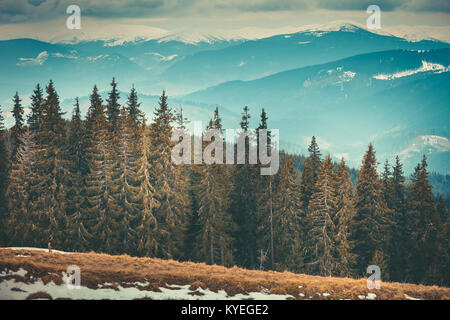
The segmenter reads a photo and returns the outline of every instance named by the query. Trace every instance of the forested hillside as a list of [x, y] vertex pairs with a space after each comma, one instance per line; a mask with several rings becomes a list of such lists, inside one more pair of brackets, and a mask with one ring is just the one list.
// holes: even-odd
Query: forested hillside
[[[92, 91], [88, 113], [82, 116], [76, 99], [70, 122], [64, 119], [55, 85], [51, 80], [44, 89], [37, 85], [31, 98], [31, 111], [26, 117], [19, 95], [14, 94], [12, 111], [14, 126], [6, 130], [1, 119], [0, 160], [1, 246], [48, 247], [68, 251], [95, 252], [202, 262], [226, 266], [238, 266], [250, 269], [289, 271], [325, 276], [365, 277], [368, 265], [379, 265], [383, 280], [429, 284], [449, 285], [450, 249], [450, 220], [443, 196], [435, 200], [430, 182], [426, 156], [416, 167], [411, 177], [405, 177], [399, 157], [385, 163], [380, 175], [374, 146], [369, 145], [357, 173], [350, 170], [343, 159], [336, 165], [329, 155], [322, 154], [316, 139], [312, 137], [307, 158], [281, 153], [279, 172], [272, 176], [260, 176], [261, 164], [207, 165], [175, 165], [170, 158], [175, 144], [171, 139], [173, 129], [184, 129], [187, 120], [167, 104], [167, 95], [163, 92], [153, 115], [143, 115], [136, 90], [132, 88], [123, 106], [115, 78], [108, 96], [104, 101], [95, 85]], [[244, 107], [239, 125], [244, 132], [249, 130], [250, 109]], [[216, 109], [207, 128], [223, 129], [219, 109]], [[270, 115], [262, 109], [258, 129], [270, 129]]]

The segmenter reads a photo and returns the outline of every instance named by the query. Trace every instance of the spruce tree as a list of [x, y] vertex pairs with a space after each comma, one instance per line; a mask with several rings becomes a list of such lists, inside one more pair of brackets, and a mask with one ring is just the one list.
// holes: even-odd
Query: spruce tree
[[117, 124], [120, 112], [120, 106], [119, 102], [120, 96], [119, 92], [117, 88], [117, 84], [114, 77], [113, 78], [111, 84], [110, 82], [111, 87], [111, 91], [110, 91], [107, 99], [105, 100], [107, 101], [106, 108], [106, 116], [108, 123], [108, 127], [110, 131], [111, 132], [115, 132], [117, 127]]
[[325, 276], [331, 276], [336, 268], [338, 263], [335, 252], [336, 248], [335, 238], [336, 228], [334, 216], [336, 211], [337, 200], [332, 162], [330, 156], [327, 156], [322, 163], [317, 178], [315, 190], [309, 202], [307, 216], [309, 228], [307, 250], [308, 270], [314, 274]]
[[132, 124], [132, 126], [134, 130], [134, 137], [135, 141], [139, 140], [141, 132], [140, 133], [141, 128], [141, 124], [143, 120], [143, 114], [140, 108], [141, 103], [138, 101], [138, 97], [137, 92], [133, 86], [128, 97], [126, 108], [128, 115], [129, 118]]
[[140, 151], [137, 163], [137, 175], [139, 190], [138, 197], [141, 207], [139, 213], [139, 224], [136, 229], [137, 235], [137, 251], [138, 255], [153, 257], [157, 256], [159, 248], [158, 243], [158, 222], [154, 213], [159, 204], [155, 198], [155, 189], [152, 183], [153, 179], [151, 177], [151, 163], [148, 161], [151, 154], [151, 147], [148, 135], [149, 131], [144, 117], [143, 117], [139, 133], [140, 133], [138, 144]]
[[402, 165], [398, 156], [397, 156], [393, 169], [391, 183], [389, 187], [390, 189], [390, 208], [392, 210], [393, 218], [392, 216], [393, 223], [391, 231], [392, 239], [389, 250], [390, 262], [390, 278], [394, 281], [405, 281], [405, 266], [407, 262], [408, 249], [406, 245], [408, 241], [406, 230], [406, 223], [405, 216], [406, 212], [405, 191], [405, 179], [403, 172]]
[[103, 102], [99, 94], [96, 86], [94, 86], [93, 91], [90, 97], [90, 105], [86, 121], [86, 133], [87, 143], [86, 156], [89, 168], [89, 172], [86, 178], [86, 190], [88, 205], [86, 212], [88, 216], [89, 224], [88, 231], [96, 236], [92, 239], [91, 246], [94, 250], [109, 253], [119, 253], [121, 249], [116, 246], [117, 233], [118, 227], [116, 222], [117, 216], [117, 206], [115, 202], [115, 195], [117, 192], [117, 185], [113, 184], [114, 172], [117, 164], [111, 156], [111, 139], [108, 133], [106, 116], [105, 115]]
[[35, 210], [33, 199], [38, 191], [37, 168], [37, 147], [34, 141], [34, 136], [29, 129], [22, 132], [22, 136], [18, 138], [20, 141], [16, 156], [13, 160], [9, 174], [9, 185], [6, 191], [6, 197], [8, 200], [8, 215], [6, 223], [7, 229], [5, 229], [8, 239], [7, 244], [14, 246], [32, 246], [39, 245], [35, 236], [39, 236], [39, 220], [41, 220], [41, 214]]
[[[352, 234], [355, 245], [354, 252], [359, 257], [356, 265], [358, 273], [365, 275], [366, 269], [369, 265], [377, 249], [385, 253], [389, 244], [389, 229], [391, 225], [391, 212], [387, 207], [383, 197], [381, 183], [376, 169], [377, 163], [374, 150], [371, 143], [365, 155], [359, 173], [356, 189], [356, 197], [355, 202], [356, 214], [354, 218], [353, 230]], [[388, 272], [388, 270], [381, 270], [381, 272]]]
[[43, 96], [43, 92], [39, 84], [37, 84], [35, 89], [31, 97], [31, 112], [28, 117], [27, 122], [30, 128], [33, 132], [37, 132], [39, 129], [42, 116], [42, 103], [44, 98]]
[[13, 107], [12, 114], [15, 122], [11, 129], [12, 150], [11, 157], [13, 160], [20, 145], [20, 138], [23, 132], [24, 128], [24, 120], [23, 118], [24, 110], [21, 104], [21, 100], [17, 91], [13, 98]]
[[139, 159], [138, 141], [135, 140], [135, 134], [138, 130], [137, 125], [129, 116], [125, 108], [122, 109], [119, 116], [116, 130], [118, 138], [118, 143], [117, 147], [118, 153], [117, 181], [118, 187], [116, 198], [116, 202], [118, 206], [118, 215], [119, 237], [117, 240], [119, 243], [123, 252], [136, 253], [137, 239], [136, 229], [139, 224], [139, 193], [139, 189], [137, 173], [139, 168], [138, 157]]
[[47, 246], [47, 242], [51, 242], [54, 247], [62, 247], [64, 243], [66, 224], [65, 200], [66, 196], [67, 158], [65, 123], [59, 102], [59, 98], [52, 81], [50, 81], [46, 88], [46, 96], [42, 104], [43, 108], [42, 119], [38, 133], [39, 151], [38, 157], [39, 191], [36, 195], [37, 199], [37, 209], [42, 217], [40, 220], [39, 231], [40, 231], [39, 242], [40, 246]]
[[86, 205], [85, 200], [85, 176], [88, 171], [88, 165], [85, 158], [85, 131], [84, 124], [81, 118], [79, 103], [78, 98], [76, 98], [68, 133], [67, 141], [68, 149], [68, 166], [70, 174], [67, 180], [67, 205], [66, 209], [67, 215], [67, 226], [66, 247], [74, 251], [83, 251], [89, 249], [89, 242], [92, 237], [89, 233], [85, 225], [86, 221], [85, 212]]
[[[198, 240], [200, 244], [199, 248], [202, 253], [202, 259], [212, 264], [230, 265], [232, 262], [231, 237], [232, 223], [231, 215], [229, 209], [229, 198], [227, 173], [225, 166], [216, 164], [203, 164], [199, 171], [201, 178], [199, 185], [195, 187], [196, 201], [198, 204], [198, 221], [201, 231], [198, 236]], [[210, 129], [215, 129], [222, 133], [222, 126], [218, 108], [216, 108], [214, 114], [214, 120], [211, 120]], [[211, 156], [216, 156], [212, 153]]]
[[336, 213], [334, 219], [334, 223], [336, 227], [335, 239], [337, 262], [335, 273], [335, 275], [346, 277], [351, 277], [354, 272], [353, 268], [356, 262], [356, 256], [353, 252], [354, 244], [351, 240], [351, 229], [352, 221], [356, 213], [352, 191], [350, 177], [347, 166], [343, 157], [335, 174], [335, 187], [337, 199], [336, 204]]
[[7, 240], [5, 232], [6, 228], [7, 203], [5, 195], [8, 183], [8, 172], [9, 160], [8, 150], [6, 144], [6, 130], [4, 126], [4, 116], [3, 118], [1, 107], [0, 108], [0, 246], [5, 245]]
[[182, 255], [183, 239], [183, 232], [186, 225], [186, 219], [189, 203], [186, 180], [181, 174], [181, 166], [174, 165], [171, 160], [171, 154], [174, 144], [171, 140], [172, 134], [172, 122], [176, 120], [172, 110], [167, 103], [167, 96], [163, 90], [159, 102], [159, 106], [154, 112], [154, 120], [149, 129], [149, 137], [152, 148], [149, 160], [151, 164], [151, 182], [157, 192], [155, 194], [155, 200], [159, 203], [159, 207], [155, 209], [155, 216], [158, 222], [158, 240], [159, 244], [158, 253], [158, 257], [173, 258]]
[[432, 187], [429, 183], [426, 156], [424, 155], [421, 163], [415, 168], [408, 191], [407, 201], [408, 205], [406, 218], [407, 230], [409, 241], [408, 252], [411, 253], [407, 262], [410, 280], [414, 282], [420, 282], [424, 281], [430, 283], [436, 276], [438, 260], [438, 241], [439, 227], [441, 223], [435, 207], [432, 191]]
[[315, 136], [313, 136], [310, 144], [308, 150], [310, 154], [305, 163], [302, 173], [302, 202], [304, 206], [305, 210], [308, 206], [311, 198], [313, 194], [316, 190], [315, 189], [318, 173], [321, 165], [321, 154]]
[[[257, 245], [257, 210], [256, 205], [257, 201], [256, 196], [256, 181], [259, 171], [257, 166], [249, 163], [249, 156], [250, 144], [254, 142], [254, 137], [250, 136], [245, 138], [244, 149], [245, 151], [244, 164], [236, 164], [234, 172], [233, 192], [231, 197], [233, 201], [231, 209], [234, 223], [237, 227], [233, 236], [235, 239], [235, 257], [239, 265], [248, 268], [255, 268], [257, 264], [257, 255], [259, 255]], [[240, 124], [241, 130], [241, 135], [245, 135], [249, 134], [250, 125], [249, 120], [251, 117], [249, 109], [246, 105], [243, 110]]]
[[305, 222], [305, 216], [300, 198], [300, 187], [292, 160], [288, 155], [282, 159], [280, 171], [278, 175], [274, 178], [273, 189], [273, 231], [275, 268], [281, 270], [287, 269], [296, 272], [304, 272], [303, 247], [305, 240], [305, 235], [302, 227]]

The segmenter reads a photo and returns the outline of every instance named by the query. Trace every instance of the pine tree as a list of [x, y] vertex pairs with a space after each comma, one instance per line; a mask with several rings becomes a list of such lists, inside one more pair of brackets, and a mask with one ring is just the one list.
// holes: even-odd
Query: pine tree
[[95, 236], [91, 243], [91, 248], [98, 251], [109, 253], [116, 253], [120, 252], [120, 248], [116, 247], [115, 239], [117, 239], [117, 233], [118, 227], [116, 222], [117, 208], [114, 197], [117, 191], [117, 186], [114, 185], [113, 180], [114, 171], [118, 164], [111, 158], [111, 140], [108, 133], [107, 124], [103, 102], [95, 85], [93, 91], [90, 97], [90, 105], [86, 121], [86, 134], [87, 142], [86, 157], [89, 167], [89, 172], [86, 178], [86, 190], [88, 205], [87, 212], [89, 224], [88, 231]]
[[150, 143], [152, 146], [151, 154], [149, 158], [151, 165], [151, 182], [157, 192], [155, 194], [155, 200], [159, 203], [159, 207], [155, 209], [155, 216], [158, 222], [158, 226], [159, 257], [172, 258], [182, 255], [183, 233], [186, 222], [186, 212], [188, 211], [189, 203], [186, 180], [181, 174], [181, 166], [175, 166], [171, 160], [171, 154], [174, 144], [171, 140], [172, 134], [172, 122], [176, 120], [172, 110], [168, 105], [167, 98], [164, 90], [159, 101], [159, 106], [154, 113], [154, 122], [150, 125], [149, 134]]
[[[216, 164], [205, 164], [200, 167], [201, 182], [195, 189], [195, 193], [197, 198], [198, 208], [197, 212], [198, 216], [198, 220], [201, 230], [199, 236], [200, 250], [202, 253], [202, 258], [212, 264], [230, 265], [232, 262], [231, 237], [232, 223], [231, 215], [229, 211], [229, 199], [226, 167]], [[221, 132], [222, 128], [221, 119], [217, 107], [214, 113], [214, 120], [212, 120], [210, 129], [215, 129]], [[212, 153], [211, 156], [216, 156]]]
[[234, 179], [233, 183], [234, 189], [231, 197], [233, 201], [231, 210], [234, 223], [237, 227], [233, 236], [235, 246], [235, 256], [237, 263], [246, 268], [255, 268], [257, 264], [256, 255], [259, 254], [257, 246], [257, 218], [256, 205], [257, 201], [256, 196], [256, 181], [259, 171], [257, 166], [249, 163], [249, 156], [250, 144], [254, 142], [254, 138], [249, 133], [250, 126], [249, 121], [250, 117], [249, 108], [245, 106], [242, 113], [242, 118], [240, 123], [241, 131], [240, 135], [249, 135], [249, 137], [245, 137], [245, 142], [244, 147], [245, 153], [244, 164], [236, 164], [234, 172]]
[[117, 147], [119, 164], [117, 169], [118, 185], [118, 191], [116, 195], [116, 202], [118, 206], [118, 216], [119, 236], [117, 240], [119, 242], [122, 252], [135, 253], [137, 245], [137, 235], [135, 231], [139, 224], [139, 190], [137, 173], [139, 168], [138, 157], [139, 159], [138, 141], [135, 140], [135, 134], [137, 131], [136, 124], [129, 116], [125, 108], [123, 107], [119, 116], [116, 129], [118, 138], [118, 143]]
[[336, 213], [334, 219], [334, 223], [336, 227], [335, 239], [337, 262], [335, 273], [335, 275], [347, 277], [352, 276], [354, 272], [353, 267], [356, 262], [356, 257], [353, 253], [354, 243], [350, 240], [351, 236], [351, 226], [352, 220], [356, 213], [352, 192], [350, 177], [346, 164], [343, 158], [342, 159], [335, 174], [335, 187], [337, 199], [336, 204]]
[[153, 257], [157, 255], [159, 249], [158, 244], [158, 222], [154, 214], [155, 209], [160, 205], [155, 198], [155, 189], [152, 184], [151, 173], [151, 165], [149, 161], [149, 157], [151, 154], [151, 145], [148, 137], [149, 131], [144, 117], [143, 117], [140, 129], [139, 143], [138, 146], [140, 149], [139, 158], [137, 164], [138, 168], [137, 175], [139, 190], [138, 198], [141, 206], [139, 221], [139, 225], [137, 228], [137, 251], [139, 255], [148, 256]]
[[[269, 266], [272, 270], [275, 266], [274, 232], [274, 201], [273, 178], [271, 175], [265, 176], [260, 175], [256, 177], [255, 175], [257, 208], [256, 212], [257, 226], [257, 232], [256, 236], [257, 240], [257, 246], [260, 252], [264, 252], [263, 256], [270, 254]], [[259, 156], [259, 149], [262, 143], [259, 139], [260, 130], [267, 130], [267, 124], [268, 116], [262, 108], [260, 119], [260, 123], [256, 131], [256, 136], [258, 156], [258, 167], [262, 166]], [[269, 140], [265, 147], [268, 154], [270, 151]], [[261, 253], [260, 255], [260, 269], [264, 268], [264, 261], [261, 261]], [[268, 134], [268, 141], [271, 134]]]
[[442, 278], [442, 284], [448, 286], [450, 285], [450, 276], [448, 271], [450, 267], [450, 217], [447, 211], [442, 207], [438, 205], [438, 209], [440, 213], [446, 213], [446, 219], [442, 229], [442, 232], [440, 237], [441, 241], [440, 260], [440, 267]]
[[392, 199], [391, 201], [392, 191], [391, 189], [392, 185], [392, 174], [390, 170], [390, 165], [388, 160], [386, 160], [384, 164], [383, 171], [381, 177], [382, 191], [384, 200], [388, 208], [392, 209]]
[[405, 194], [405, 179], [403, 172], [402, 165], [398, 156], [397, 155], [395, 164], [393, 168], [392, 178], [390, 186], [390, 197], [389, 195], [390, 203], [390, 208], [393, 214], [393, 223], [391, 231], [392, 239], [389, 252], [390, 260], [390, 278], [394, 281], [405, 281], [405, 267], [407, 260], [408, 251], [406, 245], [408, 241], [406, 231], [406, 224], [405, 215], [406, 211]]
[[315, 136], [313, 136], [310, 144], [308, 150], [310, 154], [305, 163], [302, 173], [302, 202], [306, 211], [307, 207], [308, 209], [309, 202], [314, 192], [316, 192], [315, 188], [318, 174], [319, 170], [321, 166], [321, 154], [318, 146], [316, 140]]
[[106, 115], [110, 132], [115, 132], [117, 127], [117, 124], [120, 112], [120, 106], [119, 102], [120, 96], [119, 92], [117, 88], [117, 84], [114, 77], [113, 78], [111, 84], [111, 91], [110, 91], [107, 99], [106, 110]]
[[[354, 229], [352, 234], [355, 245], [354, 252], [358, 256], [357, 269], [359, 273], [364, 274], [377, 249], [385, 252], [390, 240], [388, 231], [391, 225], [391, 212], [387, 207], [383, 197], [381, 184], [376, 170], [377, 164], [374, 150], [372, 144], [370, 144], [362, 162], [356, 188], [356, 197], [355, 202], [356, 214], [354, 218]], [[381, 270], [382, 273], [388, 270]]]
[[19, 138], [20, 142], [16, 155], [12, 163], [9, 175], [9, 185], [6, 191], [6, 196], [8, 200], [8, 211], [9, 215], [6, 224], [9, 227], [6, 231], [8, 238], [8, 244], [16, 246], [34, 246], [36, 243], [35, 235], [39, 232], [38, 225], [40, 218], [39, 213], [35, 211], [33, 200], [34, 195], [37, 191], [36, 157], [37, 153], [37, 147], [34, 141], [34, 137], [30, 130], [25, 130]]
[[141, 131], [140, 133], [141, 125], [141, 124], [143, 120], [143, 114], [140, 108], [141, 103], [138, 101], [138, 97], [137, 92], [133, 86], [128, 97], [126, 108], [128, 115], [134, 129], [134, 140], [136, 141], [140, 139]]
[[59, 97], [51, 80], [46, 88], [46, 96], [42, 104], [43, 109], [42, 120], [38, 134], [39, 150], [38, 159], [39, 191], [36, 195], [37, 199], [36, 203], [38, 212], [41, 216], [39, 228], [39, 240], [38, 242], [40, 246], [47, 246], [47, 242], [51, 242], [54, 247], [62, 247], [64, 244], [66, 223], [65, 202], [66, 194], [67, 160], [67, 151], [65, 141], [65, 123], [59, 102]]
[[37, 132], [39, 129], [42, 116], [42, 103], [44, 98], [43, 96], [43, 92], [39, 84], [37, 84], [35, 89], [31, 97], [31, 112], [29, 116], [28, 117], [27, 122], [30, 128], [33, 132]]
[[6, 228], [7, 206], [6, 196], [5, 196], [8, 183], [8, 172], [9, 160], [8, 150], [6, 144], [6, 130], [4, 126], [4, 116], [3, 118], [1, 107], [0, 108], [0, 246], [6, 245], [7, 238], [5, 232]]
[[297, 180], [297, 177], [291, 157], [285, 156], [282, 161], [281, 169], [274, 182], [273, 191], [274, 195], [273, 208], [273, 235], [274, 239], [275, 267], [280, 270], [287, 269], [297, 272], [304, 272], [303, 257], [303, 247], [305, 240], [304, 231], [302, 227], [306, 218], [302, 208], [303, 207], [300, 198], [300, 185]]
[[86, 221], [85, 212], [86, 203], [85, 202], [85, 176], [88, 171], [88, 165], [85, 158], [85, 131], [84, 124], [81, 118], [78, 97], [76, 99], [67, 138], [69, 166], [68, 164], [70, 174], [67, 183], [67, 205], [66, 209], [68, 222], [67, 227], [66, 247], [74, 251], [83, 251], [89, 249], [89, 242], [92, 237], [85, 226]]
[[424, 281], [428, 283], [437, 276], [432, 274], [436, 272], [437, 260], [439, 227], [441, 224], [438, 213], [436, 211], [432, 191], [432, 187], [429, 183], [426, 156], [424, 155], [422, 162], [416, 167], [411, 180], [411, 184], [408, 188], [408, 192], [407, 201], [408, 205], [407, 214], [407, 230], [409, 241], [409, 245], [408, 250], [411, 254], [407, 262], [409, 276], [409, 280], [415, 282], [420, 282]]
[[16, 153], [20, 145], [20, 138], [23, 132], [24, 120], [23, 118], [24, 110], [21, 104], [21, 100], [19, 96], [17, 91], [13, 98], [13, 103], [14, 103], [12, 112], [15, 122], [11, 129], [12, 151], [11, 155], [11, 159], [14, 159]]
[[323, 162], [319, 171], [314, 192], [309, 202], [307, 216], [309, 228], [307, 249], [308, 269], [314, 274], [325, 276], [331, 276], [336, 268], [338, 262], [335, 255], [336, 245], [334, 238], [336, 231], [336, 226], [334, 222], [334, 218], [336, 210], [337, 199], [334, 180], [333, 165], [330, 156], [327, 156]]

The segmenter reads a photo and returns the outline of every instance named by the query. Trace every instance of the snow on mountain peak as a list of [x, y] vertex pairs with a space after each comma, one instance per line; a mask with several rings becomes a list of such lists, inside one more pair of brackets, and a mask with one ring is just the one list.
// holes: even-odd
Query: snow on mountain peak
[[434, 135], [423, 135], [418, 137], [411, 142], [410, 146], [403, 150], [399, 154], [400, 156], [409, 157], [413, 156], [414, 154], [421, 153], [444, 152], [450, 151], [450, 142], [448, 138], [440, 136]]

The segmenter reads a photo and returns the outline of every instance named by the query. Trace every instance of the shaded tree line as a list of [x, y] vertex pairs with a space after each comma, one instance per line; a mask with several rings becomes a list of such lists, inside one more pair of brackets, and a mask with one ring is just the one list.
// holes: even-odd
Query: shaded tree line
[[[104, 101], [95, 85], [90, 95], [87, 113], [83, 120], [77, 98], [70, 121], [65, 120], [54, 84], [51, 80], [43, 90], [38, 84], [31, 97], [31, 110], [26, 119], [19, 94], [14, 94], [12, 113], [14, 124], [7, 130], [0, 112], [0, 245], [46, 247], [49, 241], [54, 248], [70, 251], [88, 251], [187, 260], [265, 270], [284, 270], [326, 276], [365, 277], [368, 265], [379, 265], [383, 280], [444, 285], [450, 285], [449, 275], [445, 272], [450, 266], [450, 220], [443, 197], [434, 198], [425, 155], [407, 183], [398, 156], [392, 166], [387, 161], [379, 174], [375, 151], [370, 143], [354, 183], [356, 172], [348, 168], [344, 159], [335, 164], [329, 155], [323, 156], [314, 136], [309, 147], [307, 156], [290, 155], [281, 151], [279, 172], [272, 176], [260, 175], [261, 163], [251, 164], [247, 156], [251, 143], [259, 144], [257, 137], [250, 134], [250, 109], [244, 106], [240, 124], [241, 134], [245, 134], [246, 160], [244, 164], [226, 165], [216, 164], [174, 165], [170, 157], [175, 144], [171, 139], [174, 128], [185, 130], [186, 118], [168, 105], [167, 95], [163, 92], [149, 124], [141, 109], [136, 91], [133, 87], [122, 106], [117, 84], [113, 78], [108, 96]], [[222, 129], [222, 120], [217, 107], [206, 129]], [[256, 131], [268, 128], [268, 116], [263, 108]], [[203, 142], [201, 153], [207, 150], [209, 142]]]

